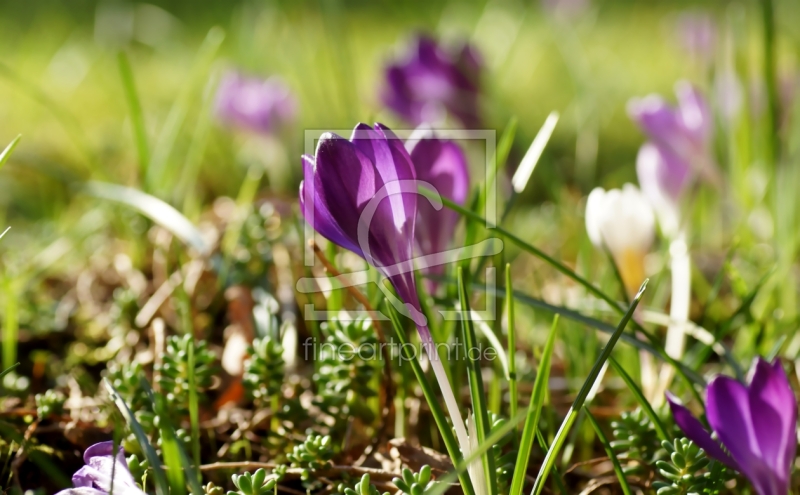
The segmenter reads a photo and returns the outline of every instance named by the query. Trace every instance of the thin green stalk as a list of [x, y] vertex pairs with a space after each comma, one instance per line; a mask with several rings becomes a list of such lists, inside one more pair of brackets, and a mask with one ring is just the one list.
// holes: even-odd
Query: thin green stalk
[[147, 176], [147, 169], [149, 162], [149, 149], [146, 130], [143, 113], [135, 83], [135, 80], [128, 56], [123, 50], [118, 53], [118, 64], [125, 97], [129, 109], [133, 133], [139, 160], [140, 170], [139, 178], [143, 178]]
[[194, 330], [191, 313], [191, 306], [188, 294], [184, 290], [180, 290], [179, 297], [182, 325], [184, 333], [192, 336], [192, 343], [188, 346], [187, 365], [187, 378], [189, 389], [189, 410], [191, 430], [192, 453], [194, 464], [198, 466], [201, 464], [200, 449], [199, 404], [195, 374], [196, 368]]
[[[479, 350], [479, 348], [472, 321], [470, 306], [462, 267], [458, 267], [458, 285], [462, 319], [461, 320], [465, 344], [468, 380], [473, 409], [473, 418], [476, 424], [478, 442], [483, 443], [492, 430], [488, 414], [489, 409], [486, 399], [480, 364], [481, 352], [475, 358], [472, 351]], [[490, 495], [496, 495], [498, 491], [495, 469], [494, 456], [488, 451], [483, 457], [482, 461], [485, 475]]]
[[[540, 309], [551, 313], [560, 315], [575, 322], [581, 323], [599, 331], [610, 335], [614, 333], [615, 327], [602, 321], [584, 315], [568, 308], [553, 305], [532, 297], [519, 291], [513, 291], [515, 299], [525, 305], [535, 309]], [[680, 375], [689, 383], [705, 386], [706, 382], [702, 376], [682, 363], [675, 360], [666, 355], [660, 347], [640, 339], [633, 333], [623, 333], [621, 340], [637, 349], [645, 351], [675, 367]], [[474, 283], [470, 286], [471, 290], [485, 291], [494, 294], [501, 289], [488, 288], [479, 283]], [[728, 362], [735, 360], [734, 356], [728, 352], [719, 355]], [[712, 347], [712, 351], [717, 352]]]
[[650, 403], [645, 397], [643, 393], [630, 376], [614, 358], [610, 356], [609, 363], [615, 371], [624, 381], [639, 403], [643, 411], [651, 421], [658, 436], [661, 441], [670, 441], [670, 437], [666, 429]]
[[207, 79], [207, 67], [211, 64], [225, 37], [224, 31], [218, 27], [212, 27], [198, 50], [195, 60], [186, 84], [172, 106], [154, 147], [143, 183], [147, 192], [162, 193], [170, 189], [170, 185], [166, 184], [164, 180], [165, 174], [169, 170], [168, 163], [182, 127], [190, 110], [197, 86]]
[[4, 370], [0, 372], [0, 379], [2, 379], [5, 375], [9, 373], [19, 366], [21, 364], [18, 362], [13, 365], [4, 369]]
[[541, 468], [537, 476], [531, 495], [537, 495], [541, 494], [548, 476], [555, 463], [556, 458], [568, 435], [570, 430], [585, 402], [602, 368], [610, 356], [613, 349], [631, 318], [646, 288], [647, 280], [645, 280], [632, 302], [627, 312], [623, 317], [616, 330], [609, 340], [593, 367], [575, 399], [567, 415], [562, 423], [550, 448], [546, 455]]
[[768, 162], [774, 167], [779, 159], [780, 151], [780, 107], [777, 83], [776, 44], [776, 36], [775, 17], [773, 0], [760, 0], [762, 8], [764, 58], [763, 63], [763, 75], [767, 90], [768, 100], [768, 147], [769, 153]]
[[[527, 243], [510, 232], [498, 226], [492, 226], [493, 231], [515, 244], [523, 250], [528, 252], [541, 259], [561, 273], [565, 275], [584, 287], [591, 293], [609, 304], [615, 310], [624, 314], [624, 309], [612, 298], [588, 281], [573, 271], [567, 266], [551, 257], [539, 249], [532, 245]], [[421, 186], [418, 190], [421, 194], [430, 198], [439, 198], [444, 206], [476, 222], [487, 222], [484, 218], [477, 214]]]
[[[567, 489], [561, 473], [557, 466], [553, 466], [552, 472], [553, 471], [555, 483], [559, 491], [563, 495], [569, 495], [569, 491]], [[536, 436], [537, 442], [542, 450], [542, 451], [546, 452], [549, 450], [549, 446], [543, 435], [542, 430], [537, 427], [536, 432]], [[552, 421], [553, 412], [550, 408], [550, 416]]]
[[[412, 351], [396, 312], [391, 304], [387, 304], [394, 331], [405, 359], [411, 366], [425, 397], [454, 466], [459, 466], [463, 461], [463, 457], [453, 431], [448, 423], [447, 418], [432, 387], [420, 365], [417, 358]], [[468, 473], [460, 471], [458, 477], [465, 495], [475, 495], [475, 491]]]
[[6, 368], [12, 367], [17, 360], [18, 332], [19, 328], [18, 313], [18, 296], [15, 281], [10, 275], [6, 274], [3, 281], [3, 290], [5, 301], [3, 325], [3, 367]]
[[551, 359], [555, 343], [556, 330], [558, 325], [559, 316], [555, 315], [542, 355], [538, 368], [531, 398], [523, 431], [509, 495], [520, 495], [522, 492], [528, 465], [540, 419], [548, 386]]
[[510, 418], [508, 422], [496, 430], [483, 442], [467, 458], [456, 464], [454, 470], [437, 479], [437, 485], [425, 493], [425, 495], [443, 495], [449, 489], [451, 484], [465, 473], [469, 464], [483, 455], [498, 443], [525, 418], [525, 412], [520, 412], [516, 417]]
[[587, 406], [584, 406], [584, 412], [592, 425], [610, 460], [620, 484], [620, 487], [625, 495], [632, 495], [632, 492], [620, 463], [605, 434]]
[[143, 429], [126, 403], [119, 395], [109, 380], [106, 377], [103, 381], [109, 393], [111, 398], [128, 424], [148, 462], [153, 475], [157, 495], [170, 495], [170, 491], [166, 476], [163, 469], [161, 461]]
[[14, 149], [18, 144], [21, 138], [21, 135], [19, 135], [13, 140], [12, 140], [0, 154], [0, 170], [9, 158], [11, 154]]
[[511, 277], [511, 263], [505, 265], [505, 283], [506, 293], [505, 297], [508, 345], [508, 366], [510, 403], [509, 406], [509, 417], [515, 417], [517, 413], [519, 399], [518, 394], [518, 386], [516, 372], [516, 362], [515, 360], [516, 348], [515, 314], [513, 288]]

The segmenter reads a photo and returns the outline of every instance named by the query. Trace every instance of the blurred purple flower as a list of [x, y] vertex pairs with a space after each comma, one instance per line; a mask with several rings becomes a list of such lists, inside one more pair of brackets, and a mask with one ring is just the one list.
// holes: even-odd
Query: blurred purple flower
[[717, 35], [716, 28], [713, 18], [706, 12], [697, 11], [693, 12], [684, 12], [678, 17], [677, 24], [677, 36], [681, 45], [692, 58], [704, 63], [710, 63], [714, 58], [716, 47], [716, 39]]
[[116, 456], [113, 455], [114, 447], [114, 442], [108, 441], [92, 445], [84, 452], [84, 461], [86, 465], [79, 469], [72, 477], [74, 488], [63, 490], [56, 495], [107, 495], [113, 490], [113, 494], [126, 495], [146, 495], [137, 485], [129, 470], [122, 447], [118, 447]]
[[[692, 177], [700, 174], [713, 181], [717, 181], [717, 172], [712, 153], [712, 124], [713, 118], [709, 105], [699, 90], [690, 84], [682, 81], [676, 84], [677, 106], [671, 106], [660, 95], [652, 95], [642, 98], [633, 98], [628, 105], [628, 113], [650, 139], [651, 142], [642, 147], [637, 162], [637, 168], [642, 186], [648, 196], [658, 189], [660, 198], [676, 202]], [[660, 207], [658, 200], [653, 200], [654, 206]]]
[[794, 462], [797, 443], [796, 423], [797, 419], [797, 401], [779, 360], [771, 364], [758, 357], [751, 369], [751, 376], [748, 386], [728, 376], [718, 376], [708, 385], [706, 395], [708, 422], [720, 441], [715, 440], [697, 419], [671, 395], [667, 396], [675, 421], [689, 439], [705, 450], [709, 456], [742, 473], [750, 480], [759, 495], [785, 495], [789, 492], [790, 474]]
[[711, 149], [712, 125], [713, 118], [708, 103], [699, 90], [686, 81], [680, 81], [675, 88], [678, 103], [676, 107], [670, 106], [660, 95], [650, 95], [644, 98], [633, 98], [628, 105], [629, 114], [651, 140], [667, 148], [680, 158], [690, 163], [700, 159], [707, 159]]
[[482, 65], [475, 49], [470, 44], [464, 44], [455, 51], [446, 50], [431, 37], [419, 36], [414, 40], [414, 46], [410, 54], [406, 59], [388, 66], [385, 73], [386, 84], [382, 92], [383, 103], [413, 125], [428, 123], [440, 123], [448, 112], [468, 128], [474, 128], [480, 125], [479, 107], [480, 75]]
[[265, 80], [246, 76], [240, 73], [232, 71], [224, 75], [217, 90], [215, 106], [218, 117], [227, 123], [256, 132], [270, 132], [276, 130], [281, 124], [292, 120], [296, 114], [297, 103], [290, 89], [283, 80], [275, 76]]
[[[443, 197], [461, 205], [465, 203], [469, 190], [469, 173], [466, 158], [460, 146], [454, 141], [437, 139], [431, 132], [422, 132], [407, 140], [406, 146], [414, 166], [417, 180], [428, 184]], [[434, 274], [444, 274], [446, 259], [445, 252], [451, 244], [455, 229], [460, 218], [457, 212], [444, 207], [437, 210], [429, 201], [419, 201], [417, 207], [416, 234], [416, 244], [421, 255], [435, 255], [435, 264], [424, 271]], [[437, 284], [432, 282], [427, 285], [430, 292], [434, 292]]]

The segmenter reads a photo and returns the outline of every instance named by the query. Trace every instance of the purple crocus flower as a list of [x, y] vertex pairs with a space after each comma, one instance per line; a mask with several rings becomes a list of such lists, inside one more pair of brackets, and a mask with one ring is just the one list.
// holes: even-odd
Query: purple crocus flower
[[249, 77], [237, 72], [231, 71], [224, 75], [217, 90], [215, 107], [218, 118], [230, 124], [256, 132], [270, 132], [279, 127], [281, 123], [292, 120], [296, 113], [296, 101], [290, 89], [282, 79], [274, 76], [266, 80], [253, 77]]
[[455, 51], [447, 51], [432, 38], [427, 36], [420, 36], [415, 39], [413, 51], [405, 60], [388, 66], [385, 73], [386, 83], [382, 96], [383, 103], [413, 125], [441, 122], [447, 112], [460, 121], [465, 127], [474, 128], [480, 125], [479, 110], [479, 79], [481, 63], [476, 51], [471, 45], [465, 44]]
[[719, 376], [713, 379], [707, 388], [706, 397], [708, 422], [720, 441], [715, 440], [696, 418], [670, 394], [666, 394], [675, 421], [689, 439], [705, 450], [709, 456], [742, 473], [750, 480], [759, 495], [786, 495], [789, 490], [791, 469], [794, 462], [797, 443], [796, 423], [797, 419], [797, 401], [779, 360], [770, 363], [758, 357], [753, 365], [748, 386], [728, 376]]
[[[423, 131], [414, 135], [407, 141], [405, 146], [409, 153], [415, 169], [417, 180], [430, 184], [439, 195], [463, 206], [469, 192], [469, 173], [466, 158], [460, 146], [454, 141], [438, 139], [431, 132]], [[446, 259], [445, 252], [451, 244], [452, 238], [459, 219], [458, 213], [447, 208], [442, 207], [438, 209], [428, 201], [418, 201], [415, 238], [420, 254], [434, 257], [432, 266], [426, 269], [427, 273], [440, 275], [444, 273]], [[437, 284], [429, 280], [428, 290], [434, 292]]]
[[631, 100], [628, 106], [630, 116], [653, 142], [672, 152], [675, 156], [690, 165], [698, 168], [710, 161], [712, 130], [712, 116], [709, 105], [700, 91], [689, 83], [683, 81], [676, 84], [677, 107], [671, 106], [659, 95], [650, 95], [644, 98]]
[[74, 488], [63, 490], [56, 495], [107, 495], [113, 490], [114, 495], [146, 495], [137, 485], [129, 470], [122, 447], [118, 447], [116, 457], [114, 453], [114, 442], [108, 441], [91, 445], [84, 453], [84, 459], [85, 465], [76, 472], [72, 478]]
[[405, 311], [414, 321], [440, 387], [463, 453], [470, 452], [469, 438], [458, 404], [435, 346], [419, 301], [412, 260], [415, 237], [415, 223], [418, 215], [417, 188], [418, 182], [412, 159], [402, 142], [385, 126], [377, 124], [372, 128], [365, 124], [358, 124], [349, 140], [332, 133], [326, 133], [321, 136], [314, 156], [306, 155], [302, 157], [304, 176], [299, 195], [301, 211], [308, 222], [319, 234], [338, 245], [356, 253], [386, 276], [391, 282], [405, 306]]

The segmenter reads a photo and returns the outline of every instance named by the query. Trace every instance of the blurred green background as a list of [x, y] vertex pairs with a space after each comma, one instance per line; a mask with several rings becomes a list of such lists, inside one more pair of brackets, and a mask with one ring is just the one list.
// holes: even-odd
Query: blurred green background
[[[520, 120], [515, 152], [518, 159], [549, 112], [557, 109], [563, 116], [544, 157], [530, 200], [554, 199], [557, 184], [565, 182], [585, 192], [597, 184], [617, 186], [633, 177], [634, 156], [643, 139], [625, 113], [627, 99], [655, 92], [671, 96], [673, 83], [682, 78], [710, 88], [715, 72], [726, 59], [735, 65], [747, 90], [748, 78], [760, 74], [760, 14], [758, 2], [594, 1], [572, 16], [547, 11], [538, 1], [486, 1], [340, 2], [100, 2], [72, 1], [4, 2], [0, 11], [0, 141], [7, 142], [20, 133], [24, 138], [0, 180], [2, 208], [10, 218], [39, 219], [57, 213], [70, 197], [69, 182], [88, 176], [136, 186], [136, 153], [117, 61], [118, 51], [125, 51], [130, 59], [151, 144], [155, 149], [173, 117], [174, 145], [167, 148], [164, 165], [176, 178], [187, 165], [197, 167], [196, 203], [221, 194], [236, 194], [249, 158], [241, 139], [211, 120], [208, 109], [220, 71], [234, 66], [259, 75], [281, 74], [300, 98], [299, 123], [281, 139], [285, 146], [269, 159], [290, 171], [272, 179], [274, 190], [292, 194], [300, 177], [291, 169], [299, 163], [303, 129], [351, 128], [355, 122], [379, 120], [391, 126], [402, 125], [381, 107], [378, 97], [384, 64], [402, 52], [413, 31], [431, 32], [447, 39], [469, 38], [481, 51], [486, 65], [484, 110], [489, 126], [501, 131], [512, 114]], [[686, 52], [680, 37], [680, 19], [687, 14], [709, 14], [717, 24], [716, 62], [706, 63]], [[777, 2], [781, 73], [792, 74], [796, 65], [798, 2]], [[171, 194], [174, 185], [166, 184], [158, 193], [177, 203], [183, 198]], [[218, 51], [202, 49], [204, 39], [207, 47], [221, 41]], [[195, 151], [188, 165], [194, 135]]]

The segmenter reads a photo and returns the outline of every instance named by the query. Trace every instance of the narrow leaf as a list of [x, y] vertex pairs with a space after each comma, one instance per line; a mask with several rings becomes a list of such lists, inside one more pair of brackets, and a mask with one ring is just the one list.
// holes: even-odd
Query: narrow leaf
[[141, 426], [136, 419], [133, 413], [125, 402], [119, 395], [109, 380], [105, 378], [104, 383], [112, 399], [125, 419], [138, 442], [153, 472], [155, 487], [158, 495], [170, 495], [169, 485], [163, 469], [161, 461], [158, 456]]
[[[412, 352], [397, 314], [392, 305], [387, 304], [392, 325], [401, 350], [406, 360], [411, 366], [425, 397], [454, 466], [458, 466], [464, 460], [456, 439], [438, 399], [416, 356]], [[466, 471], [458, 471], [458, 477], [465, 495], [476, 495], [470, 478]]]
[[522, 434], [519, 451], [509, 495], [518, 495], [522, 493], [525, 477], [543, 406], [548, 386], [552, 353], [554, 348], [559, 316], [555, 315], [538, 368], [524, 428]]
[[645, 280], [632, 302], [629, 308], [593, 366], [591, 370], [560, 427], [549, 450], [546, 455], [541, 468], [538, 474], [531, 495], [537, 495], [541, 494], [548, 476], [563, 445], [566, 440], [570, 430], [586, 400], [601, 370], [610, 356], [613, 349], [631, 318], [646, 288], [647, 280]]
[[509, 412], [510, 417], [516, 416], [519, 402], [515, 360], [516, 348], [515, 314], [513, 288], [511, 277], [511, 263], [505, 265], [505, 285], [506, 293], [505, 297], [508, 344], [508, 374], [510, 401]]
[[147, 169], [149, 162], [149, 149], [145, 124], [142, 110], [136, 87], [133, 73], [128, 56], [123, 50], [118, 53], [118, 64], [123, 87], [123, 90], [130, 114], [132, 129], [138, 155], [140, 168], [140, 178], [147, 177]]
[[620, 376], [634, 395], [644, 412], [652, 422], [658, 436], [661, 441], [669, 441], [670, 439], [666, 429], [653, 408], [640, 389], [630, 376], [614, 358], [610, 356], [609, 360], [610, 364], [614, 369], [616, 373]]
[[515, 193], [519, 194], [525, 189], [559, 119], [559, 113], [556, 111], [552, 111], [547, 118], [534, 139], [512, 178], [512, 185]]
[[[489, 409], [486, 399], [480, 364], [480, 356], [473, 358], [473, 351], [479, 348], [472, 323], [470, 307], [463, 272], [463, 267], [458, 267], [458, 282], [461, 313], [461, 321], [466, 349], [467, 373], [474, 418], [477, 429], [478, 441], [482, 443], [490, 433], [491, 427], [488, 414]], [[495, 469], [494, 456], [488, 451], [482, 458], [485, 477], [490, 495], [497, 494], [497, 483]]]
[[85, 191], [90, 195], [100, 198], [118, 202], [133, 208], [168, 230], [182, 241], [203, 254], [208, 254], [211, 249], [198, 229], [182, 214], [172, 206], [160, 199], [136, 189], [104, 182], [90, 181], [85, 185]]
[[6, 162], [10, 156], [12, 152], [19, 142], [21, 138], [21, 135], [18, 135], [0, 154], [0, 170]]
[[610, 459], [624, 495], [633, 495], [631, 490], [619, 461], [607, 438], [594, 417], [590, 412], [588, 407], [584, 406], [584, 410], [606, 452]]

